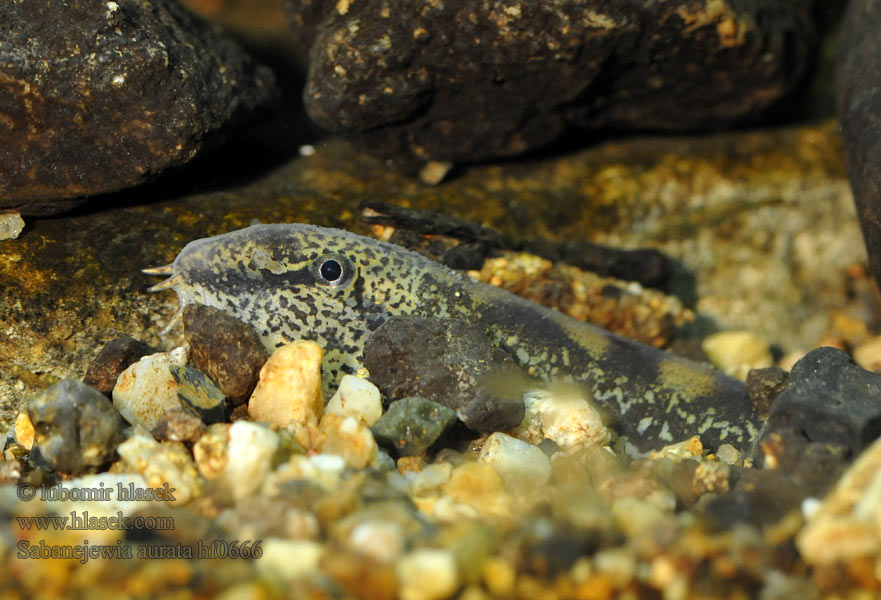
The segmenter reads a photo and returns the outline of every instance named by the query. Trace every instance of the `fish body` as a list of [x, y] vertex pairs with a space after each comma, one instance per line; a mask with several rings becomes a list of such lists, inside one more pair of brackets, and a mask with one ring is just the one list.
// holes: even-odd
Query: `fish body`
[[269, 349], [297, 339], [313, 339], [325, 348], [324, 376], [327, 389], [332, 389], [343, 374], [363, 372], [361, 362], [367, 337], [392, 315], [461, 318], [482, 329], [494, 344], [508, 352], [527, 373], [545, 381], [569, 381], [584, 385], [595, 400], [614, 415], [617, 429], [641, 449], [697, 435], [711, 448], [725, 442], [742, 447], [755, 437], [760, 420], [741, 382], [709, 367], [608, 332], [482, 282], [400, 247], [344, 231], [302, 224], [273, 224], [256, 226], [188, 243], [168, 269], [147, 272], [172, 272], [170, 278], [153, 289], [174, 288], [182, 306], [195, 302], [220, 308], [253, 325]]

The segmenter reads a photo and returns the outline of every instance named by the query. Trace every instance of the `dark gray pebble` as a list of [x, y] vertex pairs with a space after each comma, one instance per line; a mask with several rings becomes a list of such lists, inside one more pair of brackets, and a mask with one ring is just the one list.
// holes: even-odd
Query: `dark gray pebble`
[[68, 209], [84, 197], [105, 193], [142, 183], [159, 172], [188, 162], [203, 149], [219, 142], [231, 126], [267, 104], [276, 96], [274, 78], [268, 68], [257, 66], [229, 36], [187, 12], [176, 0], [153, 0], [146, 2], [130, 0], [33, 0], [0, 2], [0, 104], [4, 118], [0, 119], [0, 166], [0, 207], [15, 208], [26, 214], [46, 214]]
[[422, 453], [438, 440], [457, 420], [455, 412], [450, 409], [435, 402], [419, 397], [410, 397], [395, 401], [371, 429], [377, 442], [386, 448], [394, 448], [400, 456], [414, 456]]
[[788, 429], [798, 432], [810, 442], [840, 446], [851, 457], [855, 457], [881, 434], [881, 376], [853, 364], [847, 354], [830, 346], [813, 350], [795, 364], [790, 374], [788, 386], [771, 405], [768, 420], [759, 437], [759, 445], [773, 433]]
[[348, 135], [365, 148], [407, 166], [428, 160], [462, 162], [516, 155], [548, 144], [572, 129], [638, 129], [675, 130], [714, 129], [760, 116], [766, 109], [792, 92], [810, 72], [817, 38], [810, 3], [781, 0], [748, 0], [637, 2], [622, 0], [588, 3], [572, 0], [510, 3], [424, 2], [365, 0], [344, 3], [286, 0], [297, 37], [311, 45], [304, 101], [309, 116], [322, 127]]
[[175, 380], [180, 386], [178, 390], [178, 397], [206, 424], [212, 424], [228, 420], [230, 407], [223, 392], [202, 372], [192, 367], [171, 364], [169, 368], [171, 373]]
[[199, 304], [190, 304], [184, 309], [183, 316], [184, 334], [191, 348], [191, 360], [196, 367], [208, 375], [234, 405], [243, 402], [255, 387], [261, 368], [268, 358], [266, 351], [257, 333], [252, 326], [221, 310]]
[[100, 392], [76, 379], [66, 379], [49, 387], [28, 403], [27, 412], [35, 431], [35, 440], [31, 455], [32, 462], [67, 475], [77, 475], [94, 471], [114, 458], [116, 446], [122, 439], [121, 432], [124, 422], [110, 400]]
[[510, 356], [492, 345], [485, 334], [461, 319], [437, 319], [413, 316], [393, 316], [374, 332], [365, 345], [364, 361], [373, 381], [390, 402], [412, 396], [423, 397], [453, 409], [466, 426], [480, 432], [507, 430], [519, 424], [524, 414], [521, 383], [523, 379]]
[[144, 356], [159, 352], [145, 343], [134, 339], [128, 336], [123, 336], [107, 343], [89, 365], [82, 382], [106, 394], [110, 394], [115, 386], [120, 373]]

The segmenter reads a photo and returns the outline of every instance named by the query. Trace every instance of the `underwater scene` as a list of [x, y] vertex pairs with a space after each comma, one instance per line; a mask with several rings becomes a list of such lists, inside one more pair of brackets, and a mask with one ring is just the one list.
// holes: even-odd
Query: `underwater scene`
[[881, 61], [881, 5], [871, 0], [670, 0], [659, 2], [576, 0], [7, 0], [0, 4], [0, 568], [0, 598], [156, 598], [425, 600], [866, 599], [881, 596]]

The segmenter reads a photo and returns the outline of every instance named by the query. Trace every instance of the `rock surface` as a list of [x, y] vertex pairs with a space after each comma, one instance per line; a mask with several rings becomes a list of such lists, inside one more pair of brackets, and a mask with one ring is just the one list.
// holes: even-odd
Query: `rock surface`
[[791, 429], [811, 442], [839, 446], [851, 457], [857, 456], [881, 434], [881, 376], [854, 365], [845, 353], [834, 348], [825, 347], [812, 350], [792, 368], [786, 389], [780, 393], [770, 408], [767, 424], [759, 438], [760, 443], [775, 432]]
[[877, 32], [881, 26], [881, 5], [871, 0], [853, 0], [849, 3], [842, 26], [840, 46], [836, 77], [837, 105], [848, 172], [869, 256], [869, 264], [876, 281], [881, 284], [881, 193], [881, 124], [876, 118], [881, 106], [881, 60]]
[[243, 402], [253, 390], [257, 382], [260, 370], [267, 358], [267, 353], [256, 331], [248, 324], [219, 309], [199, 304], [189, 304], [184, 309], [182, 316], [185, 337], [191, 348], [191, 359], [194, 365], [210, 377], [218, 386], [222, 392], [234, 402]]
[[127, 336], [123, 336], [107, 343], [89, 365], [82, 382], [106, 394], [111, 393], [117, 382], [119, 375], [132, 364], [144, 356], [157, 353], [157, 350], [144, 343]]
[[688, 0], [655, 3], [605, 2], [599, 7], [569, 0], [538, 3], [416, 3], [373, 0], [350, 2], [287, 0], [296, 34], [311, 46], [304, 100], [308, 115], [321, 126], [347, 135], [369, 150], [407, 165], [428, 161], [471, 161], [518, 154], [552, 143], [569, 128], [689, 130], [722, 127], [738, 121], [751, 120], [794, 89], [810, 70], [816, 37], [809, 4], [748, 0], [705, 3]]
[[198, 152], [219, 140], [222, 131], [274, 98], [274, 78], [266, 68], [257, 66], [236, 43], [169, 0], [155, 0], [149, 3], [132, 0], [51, 0], [42, 3], [14, 0], [0, 6], [0, 105], [4, 106], [0, 127], [0, 163], [5, 167], [0, 182], [0, 207], [13, 207], [25, 214], [49, 214], [70, 208], [79, 198], [109, 192], [144, 182], [156, 173], [189, 162]]
[[391, 403], [415, 395], [451, 408], [468, 427], [478, 431], [501, 431], [518, 425], [524, 416], [524, 404], [516, 383], [500, 381], [506, 377], [517, 380], [517, 371], [512, 359], [502, 351], [494, 347], [485, 335], [464, 321], [450, 318], [434, 319], [412, 316], [392, 316], [373, 333], [365, 346], [364, 364], [371, 374], [371, 378]]
[[34, 442], [32, 458], [35, 462], [67, 475], [77, 475], [94, 470], [110, 461], [114, 456], [117, 444], [122, 440], [121, 431], [123, 424], [118, 412], [103, 394], [75, 379], [66, 379], [54, 385], [29, 402], [27, 412], [34, 429]]

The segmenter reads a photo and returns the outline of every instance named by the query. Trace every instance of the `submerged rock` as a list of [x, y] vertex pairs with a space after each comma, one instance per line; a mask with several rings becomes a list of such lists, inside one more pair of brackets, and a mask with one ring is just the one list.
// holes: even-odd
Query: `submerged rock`
[[881, 124], [877, 117], [881, 108], [881, 45], [877, 34], [881, 26], [881, 5], [871, 0], [852, 0], [848, 5], [840, 35], [840, 46], [836, 77], [838, 114], [848, 173], [868, 252], [869, 265], [876, 282], [881, 282], [881, 170], [878, 158], [881, 148]]
[[170, 365], [169, 369], [175, 381], [178, 385], [178, 398], [197, 414], [204, 423], [209, 424], [226, 421], [229, 411], [229, 406], [223, 393], [204, 373], [192, 367], [177, 365]]
[[188, 304], [182, 313], [185, 337], [191, 348], [193, 364], [212, 379], [224, 394], [235, 402], [244, 401], [254, 388], [257, 382], [260, 370], [267, 359], [267, 353], [257, 333], [252, 326], [219, 309], [199, 304]]
[[850, 457], [855, 457], [881, 434], [881, 376], [853, 364], [844, 352], [830, 347], [822, 347], [812, 351], [795, 364], [790, 374], [788, 386], [779, 395], [771, 406], [767, 423], [759, 439], [760, 443], [768, 439], [771, 434], [785, 430], [799, 432], [807, 441], [842, 447]]
[[810, 70], [816, 36], [809, 3], [751, 0], [702, 3], [685, 0], [653, 3], [611, 2], [586, 4], [572, 0], [535, 3], [417, 3], [368, 0], [341, 3], [286, 0], [294, 30], [311, 47], [304, 101], [309, 116], [321, 126], [352, 137], [367, 149], [407, 165], [429, 161], [472, 161], [519, 154], [551, 143], [570, 128], [688, 130], [721, 127], [756, 117], [794, 89]]
[[106, 394], [111, 393], [117, 382], [119, 375], [132, 364], [147, 355], [153, 354], [158, 351], [145, 343], [134, 339], [128, 336], [123, 336], [107, 343], [89, 365], [83, 379], [84, 383]]
[[94, 470], [112, 460], [117, 446], [122, 439], [121, 431], [123, 424], [118, 412], [103, 394], [75, 379], [66, 379], [52, 386], [29, 402], [27, 412], [34, 429], [34, 443], [31, 455], [33, 461], [65, 474], [76, 475]]
[[393, 402], [387, 411], [372, 428], [373, 435], [379, 443], [389, 448], [394, 448], [401, 456], [411, 456], [420, 454], [426, 450], [444, 434], [456, 421], [456, 414], [450, 409], [438, 403], [419, 397], [410, 397]]
[[364, 361], [373, 381], [391, 402], [411, 396], [419, 396], [451, 408], [469, 428], [479, 431], [496, 431], [505, 430], [520, 424], [524, 414], [524, 404], [517, 384], [517, 370], [511, 357], [493, 346], [485, 335], [466, 322], [458, 319], [435, 319], [412, 316], [395, 316], [390, 318], [372, 334], [365, 346]]
[[321, 386], [321, 364], [323, 356], [323, 349], [314, 341], [302, 340], [279, 347], [270, 357], [261, 369], [258, 383], [250, 399], [248, 406], [248, 413], [251, 419], [267, 423], [282, 428], [290, 427], [295, 429], [307, 426], [316, 426], [324, 411], [324, 398]]
[[155, 429], [166, 410], [182, 407], [183, 403], [178, 394], [181, 387], [171, 372], [171, 366], [183, 366], [186, 361], [186, 353], [180, 348], [171, 352], [151, 354], [142, 358], [128, 367], [120, 374], [117, 385], [113, 389], [113, 404], [126, 420], [133, 425], [140, 425], [149, 430]]
[[267, 68], [256, 66], [237, 44], [215, 28], [189, 14], [174, 0], [139, 2], [132, 0], [49, 0], [37, 3], [15, 0], [0, 4], [0, 73], [0, 105], [4, 106], [0, 129], [0, 164], [4, 165], [4, 177], [0, 178], [0, 207], [13, 207], [25, 214], [44, 214], [62, 211], [78, 203], [77, 198], [109, 192], [141, 183], [160, 171], [186, 163], [205, 147], [217, 142], [228, 127], [274, 98], [274, 78]]

